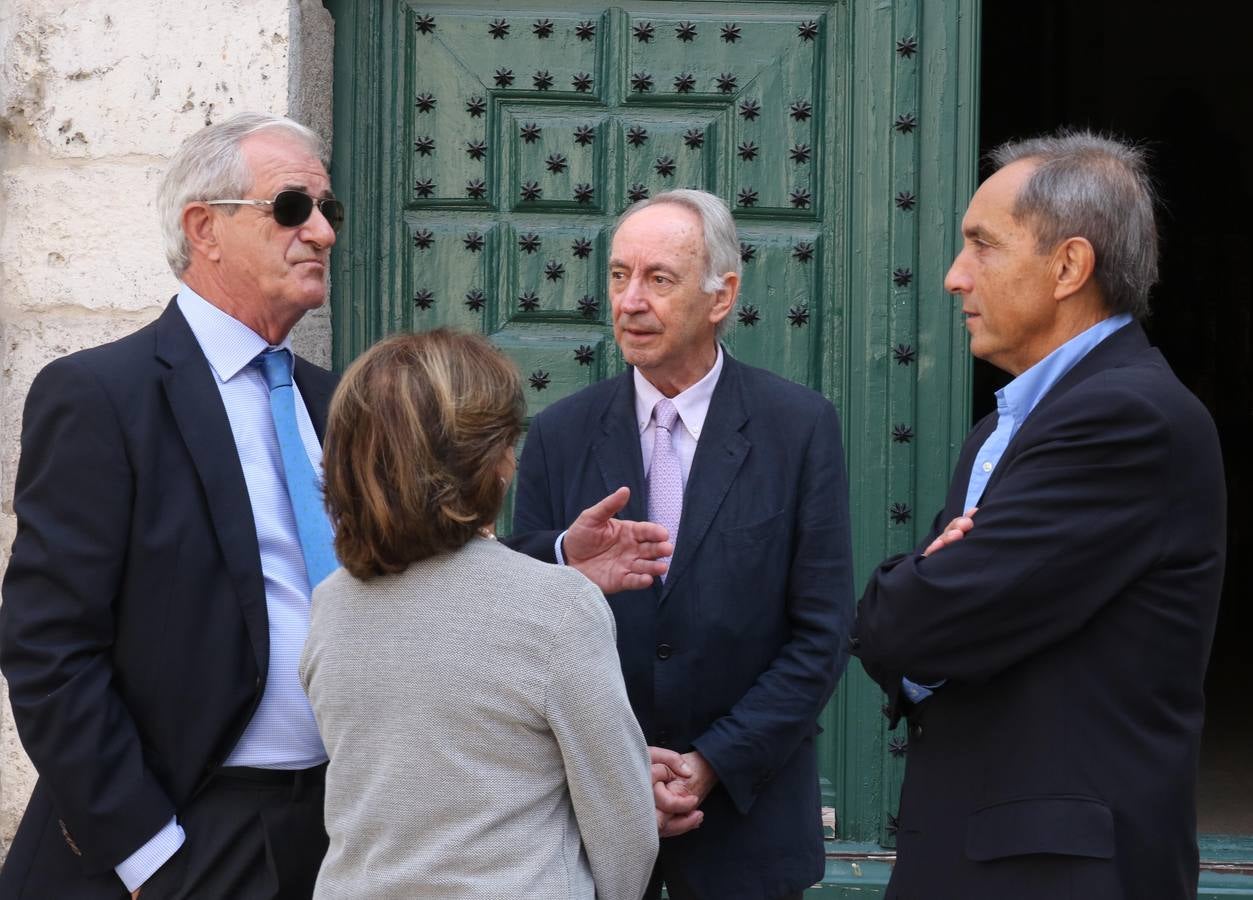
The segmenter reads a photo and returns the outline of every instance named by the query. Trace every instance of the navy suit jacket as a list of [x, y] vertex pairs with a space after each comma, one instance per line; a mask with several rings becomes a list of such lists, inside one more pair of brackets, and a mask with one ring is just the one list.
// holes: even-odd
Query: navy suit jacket
[[[1207, 411], [1179, 382], [1136, 323], [1101, 342], [1046, 394], [1007, 447], [982, 496], [972, 532], [926, 559], [919, 552], [962, 508], [974, 455], [995, 426], [995, 413], [977, 425], [962, 450], [945, 508], [916, 552], [886, 561], [872, 577], [860, 604], [854, 641], [864, 666], [889, 694], [892, 724], [903, 714], [910, 720], [906, 768], [898, 818], [898, 857], [887, 897], [935, 900], [1177, 900], [1197, 895], [1195, 783], [1204, 704], [1203, 681], [1215, 624], [1224, 563], [1225, 499], [1222, 464], [1215, 428]], [[932, 697], [913, 707], [899, 690], [902, 673], [922, 683], [947, 679]]]
[[[155, 322], [120, 340], [56, 360], [37, 376], [26, 399], [15, 501], [18, 527], [0, 604], [0, 667], [6, 677], [18, 732], [40, 776], [0, 877], [0, 896], [7, 898], [116, 898], [128, 895], [112, 868], [152, 837], [185, 803], [230, 752], [259, 702], [268, 666], [268, 621], [260, 559], [250, 501], [225, 409], [211, 369], [175, 302]], [[297, 358], [294, 377], [320, 437], [335, 376]]]
[[[688, 478], [676, 552], [665, 584], [608, 598], [617, 623], [619, 654], [630, 699], [649, 744], [702, 752], [721, 779], [704, 804], [705, 823], [693, 833], [663, 841], [659, 862], [665, 872], [677, 869], [703, 896], [769, 900], [804, 889], [822, 877], [824, 865], [815, 746], [816, 721], [847, 661], [846, 644], [852, 609], [851, 561], [845, 468], [837, 413], [820, 394], [726, 356]], [[633, 491], [623, 519], [647, 519], [647, 503], [631, 372], [557, 402], [534, 419], [520, 461], [514, 523], [519, 549], [552, 561], [554, 538], [584, 509], [624, 484]]]

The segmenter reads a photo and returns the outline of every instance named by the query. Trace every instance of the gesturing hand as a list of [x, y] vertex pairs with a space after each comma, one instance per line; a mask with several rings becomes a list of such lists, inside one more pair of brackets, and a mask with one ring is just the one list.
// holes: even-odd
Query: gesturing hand
[[654, 577], [664, 574], [669, 566], [660, 560], [674, 553], [665, 527], [649, 522], [626, 521], [613, 518], [628, 502], [631, 490], [624, 486], [580, 514], [566, 532], [562, 546], [565, 562], [593, 581], [605, 594], [650, 587]]
[[964, 515], [955, 518], [943, 529], [938, 537], [932, 541], [924, 551], [923, 556], [928, 556], [962, 539], [966, 533], [973, 529], [974, 525], [973, 518], [977, 511], [977, 506], [966, 511]]

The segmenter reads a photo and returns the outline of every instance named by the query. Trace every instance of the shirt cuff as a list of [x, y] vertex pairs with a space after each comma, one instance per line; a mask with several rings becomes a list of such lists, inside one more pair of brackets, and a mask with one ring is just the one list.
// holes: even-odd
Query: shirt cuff
[[903, 677], [902, 680], [902, 691], [912, 703], [917, 704], [921, 702], [932, 695], [934, 690], [942, 686], [946, 680], [942, 680], [937, 682], [925, 685], [917, 683]]
[[563, 540], [569, 530], [567, 529], [559, 534], [555, 541], [554, 548], [556, 563], [562, 566], [566, 565], [562, 549]]
[[185, 841], [185, 834], [176, 817], [171, 817], [168, 823], [146, 843], [125, 860], [115, 867], [115, 872], [123, 882], [129, 892], [133, 892], [140, 887], [178, 851]]

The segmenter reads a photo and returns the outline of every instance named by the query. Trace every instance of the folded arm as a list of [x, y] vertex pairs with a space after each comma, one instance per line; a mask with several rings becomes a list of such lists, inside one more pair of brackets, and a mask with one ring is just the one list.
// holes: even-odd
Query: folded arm
[[1078, 631], [1138, 574], [1147, 570], [1160, 552], [1168, 524], [1164, 509], [1172, 442], [1162, 413], [1141, 396], [1126, 391], [1052, 407], [1047, 432], [1010, 460], [977, 512], [971, 529], [925, 557], [913, 553], [887, 561], [873, 575], [858, 610], [857, 652], [871, 671], [907, 673], [916, 680], [982, 681]]

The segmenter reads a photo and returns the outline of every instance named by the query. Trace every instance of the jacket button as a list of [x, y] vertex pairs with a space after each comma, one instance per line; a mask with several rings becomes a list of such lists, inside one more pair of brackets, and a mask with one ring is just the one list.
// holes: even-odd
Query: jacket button
[[853, 635], [848, 638], [848, 646], [850, 650], [855, 651], [859, 650], [861, 645], [860, 637]]
[[923, 726], [919, 723], [914, 723], [910, 725], [909, 732], [911, 739], [915, 741], [921, 741], [923, 734]]
[[668, 643], [659, 643], [656, 648], [656, 654], [658, 659], [662, 660], [666, 660], [671, 657], [673, 648]]
[[664, 747], [669, 740], [670, 735], [668, 731], [664, 729], [656, 731], [656, 740], [658, 745]]

